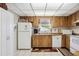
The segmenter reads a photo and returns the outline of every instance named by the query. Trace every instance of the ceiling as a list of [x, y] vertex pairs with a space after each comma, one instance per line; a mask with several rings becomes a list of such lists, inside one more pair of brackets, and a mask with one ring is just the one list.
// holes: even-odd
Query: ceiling
[[7, 3], [8, 9], [9, 10], [15, 13], [20, 16], [67, 16], [79, 10], [79, 3]]

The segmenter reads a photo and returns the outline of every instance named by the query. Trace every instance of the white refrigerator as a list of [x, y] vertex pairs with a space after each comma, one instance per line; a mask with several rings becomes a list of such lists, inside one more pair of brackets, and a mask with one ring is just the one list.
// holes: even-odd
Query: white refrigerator
[[32, 31], [32, 24], [28, 22], [27, 23], [25, 22], [19, 22], [18, 25], [18, 49], [31, 49], [31, 43]]

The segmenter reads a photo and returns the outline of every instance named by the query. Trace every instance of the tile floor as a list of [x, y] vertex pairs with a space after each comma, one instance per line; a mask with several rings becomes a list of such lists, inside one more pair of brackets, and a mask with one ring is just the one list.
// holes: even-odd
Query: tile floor
[[31, 50], [17, 50], [16, 55], [17, 56], [63, 56], [59, 50], [57, 48], [58, 52], [31, 52]]

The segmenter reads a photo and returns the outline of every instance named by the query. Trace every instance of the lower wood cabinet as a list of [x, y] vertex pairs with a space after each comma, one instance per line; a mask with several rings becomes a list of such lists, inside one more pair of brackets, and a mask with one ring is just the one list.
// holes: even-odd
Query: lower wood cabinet
[[[66, 43], [65, 43], [66, 41], [65, 41], [65, 36], [62, 35], [54, 35], [52, 36], [52, 35], [33, 35], [33, 37], [32, 37], [32, 49], [33, 47], [55, 47], [56, 46], [56, 47], [65, 47]], [[56, 38], [52, 38], [52, 37], [56, 37]], [[56, 44], [55, 46], [52, 45]], [[58, 38], [56, 39], [56, 38]]]
[[66, 47], [66, 36], [64, 35], [62, 35], [62, 38], [61, 47]]
[[52, 47], [52, 39], [51, 41], [52, 37], [49, 35], [35, 35], [34, 37], [33, 35], [32, 42], [32, 47]]
[[66, 48], [70, 50], [70, 36], [68, 36], [70, 35], [66, 36]]

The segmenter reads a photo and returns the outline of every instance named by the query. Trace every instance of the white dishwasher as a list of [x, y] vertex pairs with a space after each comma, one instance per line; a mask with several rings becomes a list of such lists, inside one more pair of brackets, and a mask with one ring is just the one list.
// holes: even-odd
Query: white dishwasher
[[52, 36], [52, 47], [61, 47], [61, 43], [62, 37], [61, 35], [55, 35], [57, 36]]

